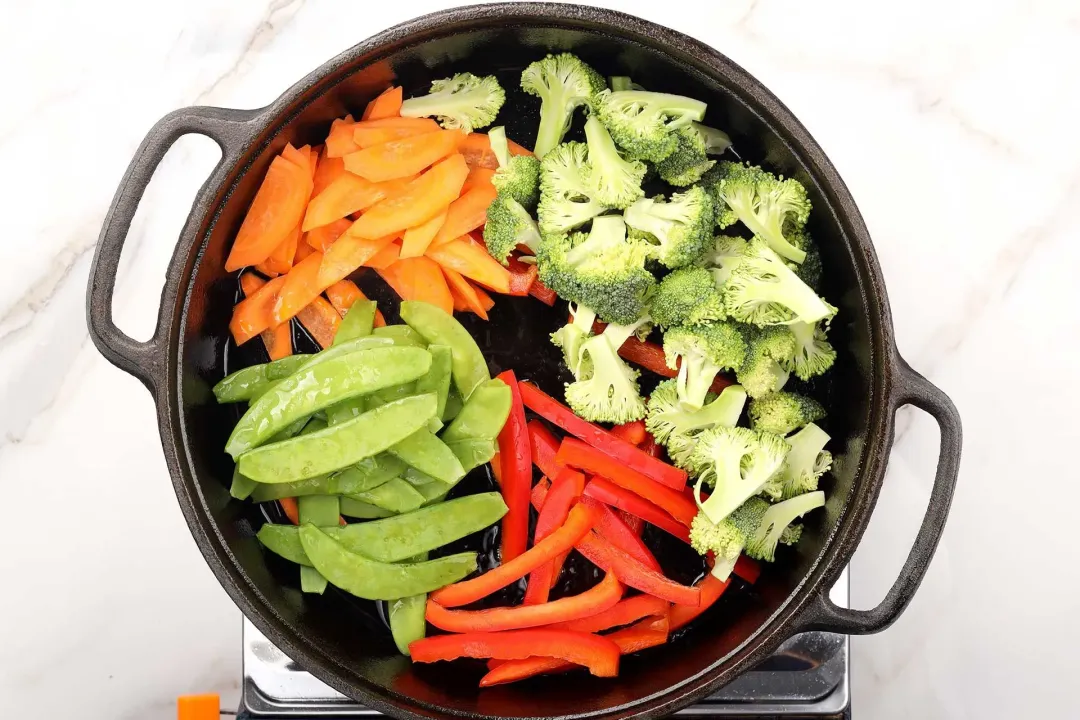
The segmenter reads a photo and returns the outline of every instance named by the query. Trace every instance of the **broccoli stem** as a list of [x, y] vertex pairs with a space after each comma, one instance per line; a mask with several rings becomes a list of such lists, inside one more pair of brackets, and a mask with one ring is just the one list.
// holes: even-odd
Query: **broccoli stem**
[[610, 79], [610, 86], [612, 91], [627, 91], [632, 89], [632, 83], [630, 78], [626, 76], [612, 76]]
[[678, 431], [684, 434], [711, 427], [718, 426], [734, 427], [741, 416], [747, 397], [745, 390], [736, 385], [724, 389], [718, 397], [700, 410], [693, 412], [667, 412], [655, 414], [657, 421], [670, 423], [678, 427]]
[[730, 497], [720, 489], [742, 483], [741, 470], [742, 454], [730, 452], [715, 464], [716, 476], [714, 486], [714, 491], [707, 500], [701, 503], [701, 488], [705, 473], [700, 474], [694, 488], [694, 495], [700, 511], [704, 513], [709, 520], [715, 524], [722, 522], [734, 508], [729, 506]]
[[752, 233], [764, 239], [772, 250], [783, 257], [799, 264], [803, 263], [806, 257], [806, 253], [792, 245], [784, 237], [782, 231], [767, 226], [760, 221], [749, 203], [744, 202], [742, 198], [736, 197], [727, 197], [723, 199]]
[[509, 164], [509, 149], [504, 127], [501, 126], [490, 129], [488, 132], [489, 142], [494, 155], [495, 155], [501, 169]]
[[572, 108], [567, 109], [567, 100], [564, 92], [555, 92], [551, 98], [544, 98], [541, 104], [540, 119], [534, 153], [538, 158], [542, 158], [560, 143], [566, 131]]
[[814, 491], [784, 501], [772, 506], [766, 511], [758, 528], [753, 537], [747, 543], [751, 556], [773, 563], [775, 557], [775, 550], [785, 529], [798, 518], [812, 510], [824, 506], [825, 500], [823, 491]]
[[704, 357], [696, 354], [682, 356], [677, 382], [680, 400], [683, 407], [689, 410], [699, 410], [703, 407], [705, 399], [715, 377], [720, 372], [720, 367], [714, 364]]
[[622, 216], [616, 215], [610, 215], [594, 218], [590, 232], [586, 240], [569, 251], [566, 257], [567, 262], [571, 265], [577, 265], [585, 260], [590, 256], [613, 244], [622, 242], [625, 238], [626, 233], [625, 226]]
[[722, 581], [727, 581], [733, 571], [738, 558], [739, 554], [735, 554], [734, 558], [718, 557], [715, 559], [711, 574], [718, 579]]
[[719, 155], [724, 153], [732, 144], [731, 138], [724, 132], [718, 129], [703, 125], [695, 121], [692, 126], [701, 136], [706, 148], [706, 153], [710, 155]]
[[671, 130], [688, 126], [692, 121], [702, 121], [707, 107], [707, 103], [685, 96], [640, 90], [626, 90], [617, 92], [618, 98], [613, 97], [617, 94], [612, 92], [612, 100], [616, 100], [622, 106], [632, 105], [647, 106], [656, 111], [668, 116], [675, 116], [666, 126]]

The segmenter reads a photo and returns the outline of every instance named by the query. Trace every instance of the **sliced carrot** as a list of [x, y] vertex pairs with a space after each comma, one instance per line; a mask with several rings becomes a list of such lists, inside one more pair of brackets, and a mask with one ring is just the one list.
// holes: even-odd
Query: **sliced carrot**
[[401, 246], [398, 242], [391, 242], [380, 250], [367, 261], [366, 260], [365, 265], [376, 269], [383, 269], [392, 265], [399, 259]]
[[335, 158], [327, 157], [325, 145], [320, 154], [316, 168], [315, 175], [313, 179], [313, 188], [312, 193], [313, 197], [318, 195], [335, 180], [345, 172], [344, 161], [339, 157]]
[[360, 148], [367, 148], [394, 140], [437, 131], [441, 128], [435, 121], [428, 118], [415, 118], [389, 117], [375, 120], [367, 120], [357, 123], [354, 129], [354, 140]]
[[442, 271], [445, 276], [451, 292], [455, 298], [455, 309], [458, 309], [456, 299], [460, 297], [465, 305], [464, 309], [472, 312], [485, 320], [489, 319], [486, 310], [477, 294], [476, 289], [459, 273], [451, 268], [443, 267]]
[[287, 143], [280, 156], [286, 159], [310, 173], [309, 160], [308, 153], [310, 148], [308, 146], [298, 149], [294, 147], [291, 143]]
[[[263, 330], [260, 335], [271, 360], [276, 360], [293, 354], [292, 333], [290, 323], [282, 323], [275, 328]], [[240, 279], [242, 291], [247, 298], [256, 292], [267, 283], [252, 273], [244, 273]]]
[[534, 156], [534, 153], [526, 148], [507, 138], [508, 150], [510, 155], [515, 156]]
[[446, 220], [432, 242], [432, 246], [438, 246], [456, 239], [483, 225], [486, 221], [488, 208], [497, 195], [495, 188], [489, 184], [479, 184], [468, 191], [464, 193], [450, 205]]
[[510, 274], [508, 270], [491, 257], [483, 246], [467, 235], [443, 245], [429, 248], [426, 254], [445, 268], [453, 269], [473, 281], [502, 294], [510, 293]]
[[234, 307], [233, 314], [229, 327], [237, 345], [241, 345], [266, 330], [278, 324], [273, 319], [273, 310], [281, 291], [285, 284], [285, 277], [282, 276], [269, 281]]
[[468, 135], [459, 150], [465, 157], [466, 161], [472, 169], [480, 168], [489, 169], [493, 171], [499, 167], [497, 158], [491, 148], [488, 134], [475, 132]]
[[295, 525], [299, 525], [298, 503], [295, 497], [286, 497], [288, 498], [283, 498], [279, 501], [284, 512], [290, 521]]
[[469, 170], [462, 156], [456, 154], [438, 163], [422, 175], [408, 183], [401, 191], [390, 196], [368, 209], [346, 234], [372, 239], [403, 232], [409, 228], [423, 224], [446, 209], [458, 195]]
[[300, 232], [298, 224], [263, 262], [256, 266], [260, 271], [274, 276], [284, 274], [291, 270], [295, 255]]
[[476, 187], [482, 185], [493, 187], [491, 180], [494, 175], [495, 171], [491, 169], [482, 167], [472, 167], [462, 189], [462, 195]]
[[328, 224], [313, 228], [305, 234], [305, 244], [311, 248], [325, 253], [337, 238], [341, 236], [352, 225], [352, 221], [345, 218], [341, 218]]
[[403, 300], [416, 300], [429, 303], [442, 309], [450, 315], [453, 311], [453, 300], [441, 270], [435, 262], [425, 257], [401, 259], [386, 268], [376, 270], [379, 274]]
[[465, 137], [465, 133], [455, 130], [440, 130], [399, 139], [350, 153], [344, 157], [346, 170], [373, 182], [380, 182], [409, 176], [421, 172], [433, 164], [454, 153]]
[[363, 114], [362, 120], [375, 120], [399, 116], [403, 100], [403, 94], [401, 86], [392, 86], [386, 90], [369, 103]]
[[281, 278], [284, 282], [272, 307], [272, 323], [284, 322], [295, 316], [305, 307], [315, 300], [325, 286], [318, 286], [318, 275], [325, 256], [320, 252], [314, 252], [299, 263], [286, 275]]
[[[326, 289], [326, 296], [342, 318], [355, 302], [361, 300], [367, 300], [367, 298], [354, 282], [350, 280], [343, 280], [333, 284]], [[376, 310], [374, 326], [381, 327], [386, 325], [385, 319], [380, 310]]]
[[230, 272], [262, 262], [285, 240], [301, 218], [311, 193], [312, 181], [306, 170], [279, 156], [273, 160], [240, 228], [226, 263], [226, 270]]
[[293, 261], [293, 265], [299, 264], [300, 262], [315, 251], [310, 245], [305, 242], [298, 242], [296, 252]]
[[482, 308], [486, 311], [489, 311], [495, 305], [494, 301], [484, 290], [473, 283], [469, 282], [477, 296]]
[[318, 166], [318, 161], [323, 145], [309, 148], [309, 169], [311, 173], [312, 179], [314, 181]]
[[345, 118], [334, 120], [325, 144], [327, 157], [338, 158], [358, 150], [359, 148], [353, 139], [353, 130], [356, 123], [349, 114]]
[[343, 172], [340, 176], [310, 201], [304, 219], [302, 229], [308, 231], [344, 218], [352, 213], [365, 210], [404, 188], [413, 178], [403, 178], [380, 183], [374, 183], [348, 172]]
[[423, 256], [426, 250], [444, 223], [448, 212], [444, 211], [422, 224], [406, 230], [403, 237], [401, 256], [406, 258]]
[[297, 313], [296, 317], [323, 349], [331, 346], [341, 322], [341, 317], [328, 301], [320, 296]]
[[450, 286], [452, 299], [453, 299], [453, 308], [455, 312], [470, 312], [471, 310], [465, 299]]

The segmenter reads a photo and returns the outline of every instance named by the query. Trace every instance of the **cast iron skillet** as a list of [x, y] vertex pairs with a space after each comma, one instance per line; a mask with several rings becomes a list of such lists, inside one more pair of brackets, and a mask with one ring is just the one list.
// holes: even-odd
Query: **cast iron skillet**
[[[781, 103], [745, 71], [711, 48], [673, 31], [617, 12], [563, 4], [511, 3], [458, 8], [419, 18], [366, 40], [311, 73], [268, 107], [249, 111], [194, 107], [168, 114], [150, 131], [130, 165], [103, 226], [88, 289], [88, 323], [94, 342], [107, 359], [144, 382], [155, 398], [163, 447], [182, 512], [210, 567], [241, 610], [283, 651], [332, 687], [381, 712], [401, 717], [656, 717], [689, 705], [758, 663], [788, 637], [811, 628], [860, 635], [880, 631], [896, 620], [922, 579], [944, 527], [958, 471], [961, 436], [960, 417], [947, 397], [906, 364], [895, 348], [887, 297], [871, 241], [853, 199], [819, 146]], [[224, 374], [229, 345], [227, 326], [237, 280], [222, 270], [227, 249], [270, 161], [289, 140], [297, 145], [322, 141], [331, 120], [362, 106], [392, 80], [417, 93], [431, 80], [459, 70], [498, 74], [508, 89], [516, 88], [519, 69], [549, 50], [572, 50], [606, 75], [625, 74], [646, 86], [708, 100], [708, 123], [731, 132], [742, 156], [796, 177], [808, 186], [814, 205], [811, 230], [821, 247], [826, 274], [825, 296], [841, 308], [831, 337], [841, 353], [828, 386], [814, 389], [827, 403], [836, 462], [824, 511], [815, 513], [799, 546], [765, 571], [754, 598], [737, 612], [709, 613], [680, 642], [625, 660], [619, 679], [600, 680], [580, 674], [478, 693], [474, 668], [443, 664], [416, 668], [396, 653], [377, 618], [341, 593], [304, 598], [288, 568], [262, 551], [252, 536], [261, 520], [248, 505], [229, 501], [226, 487], [232, 470], [222, 449], [236, 414], [215, 404], [210, 388]], [[882, 484], [898, 407], [909, 404], [928, 412], [940, 425], [942, 450], [927, 513], [899, 577], [880, 605], [870, 610], [847, 610], [832, 604], [826, 595], [862, 536]], [[136, 342], [115, 327], [110, 306], [122, 246], [142, 193], [169, 146], [186, 133], [201, 133], [217, 141], [224, 156], [196, 198], [168, 269], [156, 331], [149, 342]], [[560, 377], [546, 335], [562, 315], [524, 297], [512, 302], [500, 299], [491, 323], [471, 325], [495, 372], [510, 365], [557, 394]], [[499, 118], [513, 138], [531, 144], [536, 115]]]

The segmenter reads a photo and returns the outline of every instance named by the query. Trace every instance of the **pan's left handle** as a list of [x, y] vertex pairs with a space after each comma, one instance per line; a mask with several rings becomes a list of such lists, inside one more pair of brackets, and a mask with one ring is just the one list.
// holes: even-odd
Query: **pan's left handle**
[[139, 147], [122, 179], [101, 230], [91, 269], [87, 295], [87, 319], [90, 336], [101, 353], [113, 364], [137, 378], [154, 393], [154, 377], [161, 377], [166, 361], [163, 351], [166, 341], [168, 312], [164, 300], [159, 308], [155, 332], [149, 341], [139, 342], [122, 332], [114, 323], [112, 306], [117, 272], [122, 250], [139, 203], [157, 167], [173, 144], [182, 136], [193, 133], [205, 135], [215, 141], [223, 153], [216, 170], [235, 163], [244, 147], [250, 142], [260, 110], [246, 111], [206, 107], [191, 107], [170, 113], [155, 124]]

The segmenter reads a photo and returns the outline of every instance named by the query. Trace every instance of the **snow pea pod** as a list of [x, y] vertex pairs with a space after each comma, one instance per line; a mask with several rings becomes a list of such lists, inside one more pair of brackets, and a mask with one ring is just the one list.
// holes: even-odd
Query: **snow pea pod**
[[413, 380], [427, 372], [431, 356], [424, 349], [390, 346], [355, 351], [301, 370], [281, 381], [252, 404], [234, 428], [226, 445], [226, 451], [235, 458], [262, 444], [280, 430], [299, 419], [343, 400]]
[[334, 337], [332, 346], [336, 346], [355, 339], [371, 336], [377, 307], [376, 301], [365, 300], [354, 302], [345, 315]]
[[[301, 524], [309, 523], [319, 526], [332, 526], [338, 524], [339, 514], [339, 502], [336, 496], [311, 495], [298, 498], [298, 519]], [[326, 588], [327, 582], [325, 578], [313, 568], [302, 567], [300, 572], [301, 588], [302, 592], [309, 593], [323, 594]]]
[[438, 398], [437, 418], [442, 418], [445, 408], [452, 378], [452, 351], [447, 345], [432, 344], [427, 348], [432, 357], [431, 367], [427, 373], [416, 381], [416, 389], [417, 393], [426, 392], [435, 392]]
[[408, 325], [402, 324], [396, 325], [389, 325], [374, 329], [371, 334], [375, 337], [391, 339], [395, 344], [419, 347], [425, 347], [427, 343], [424, 337], [419, 333]]
[[349, 551], [316, 526], [307, 524], [300, 527], [299, 534], [304, 550], [315, 568], [334, 585], [358, 597], [374, 600], [390, 600], [430, 592], [460, 580], [477, 569], [476, 553], [462, 553], [424, 562], [407, 564], [391, 564], [378, 562]]
[[[409, 644], [425, 637], [426, 631], [426, 608], [427, 594], [421, 594], [392, 600], [387, 602], [389, 624], [395, 644], [402, 654], [409, 656]], [[422, 562], [428, 559], [428, 553], [422, 553], [409, 560], [409, 562]]]
[[[311, 355], [305, 355], [305, 362], [298, 367], [292, 374], [306, 370], [327, 361], [358, 350], [389, 346], [393, 344], [391, 339], [364, 337], [337, 346], [333, 346]], [[275, 381], [261, 388], [249, 399], [252, 404], [268, 391], [272, 389], [289, 376]]]
[[254, 502], [265, 502], [288, 497], [300, 497], [310, 495], [347, 495], [359, 493], [372, 489], [400, 475], [406, 468], [405, 464], [388, 453], [382, 453], [376, 456], [363, 459], [357, 464], [336, 472], [294, 482], [277, 484], [257, 483], [250, 496]]
[[341, 513], [348, 517], [360, 519], [368, 519], [387, 518], [396, 514], [392, 512], [352, 498], [347, 496], [341, 496], [340, 501]]
[[257, 395], [275, 382], [290, 375], [302, 366], [312, 356], [305, 354], [296, 354], [270, 362], [243, 368], [226, 376], [213, 387], [213, 392], [219, 404], [245, 401]]
[[400, 315], [403, 320], [426, 340], [428, 344], [436, 344], [448, 346], [451, 350], [452, 358], [452, 378], [462, 398], [467, 399], [476, 387], [490, 377], [486, 362], [480, 349], [470, 334], [458, 321], [441, 309], [431, 304], [418, 301], [403, 301], [400, 306]]
[[447, 398], [445, 407], [440, 419], [445, 423], [452, 421], [460, 412], [464, 403], [457, 391], [455, 387], [451, 386]]
[[446, 443], [467, 439], [493, 439], [497, 437], [509, 415], [512, 399], [511, 389], [500, 379], [492, 379], [478, 386], [455, 418], [442, 433], [440, 437]]
[[300, 579], [301, 591], [305, 593], [323, 594], [328, 584], [326, 578], [313, 567], [300, 566]]
[[424, 496], [406, 482], [397, 477], [370, 490], [349, 496], [353, 499], [396, 513], [407, 513], [421, 506], [424, 501]]
[[465, 471], [457, 457], [446, 444], [425, 428], [417, 431], [404, 440], [390, 448], [389, 452], [409, 466], [445, 483], [455, 483], [465, 475]]
[[254, 494], [252, 493], [261, 485], [243, 475], [239, 472], [239, 468], [234, 466], [234, 468], [230, 490], [230, 494], [234, 499], [243, 500]]
[[[424, 426], [437, 407], [434, 394], [424, 394], [402, 399], [367, 412], [347, 422], [313, 433], [257, 448], [244, 453], [239, 459], [240, 472], [258, 482], [277, 483], [301, 480], [347, 467], [390, 448]], [[398, 351], [406, 348], [391, 348]]]
[[492, 439], [480, 438], [467, 438], [460, 440], [445, 443], [455, 455], [466, 472], [491, 461], [497, 450], [496, 440]]

